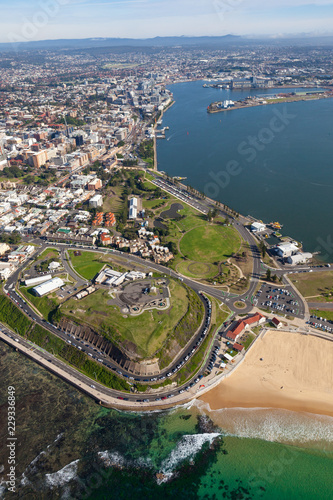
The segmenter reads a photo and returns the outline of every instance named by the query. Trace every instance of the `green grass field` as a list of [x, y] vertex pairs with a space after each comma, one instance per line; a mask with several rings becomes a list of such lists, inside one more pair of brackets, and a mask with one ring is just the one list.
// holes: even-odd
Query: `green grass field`
[[21, 287], [20, 292], [27, 300], [31, 302], [42, 315], [46, 319], [48, 320], [49, 314], [58, 307], [59, 302], [56, 298], [56, 294], [52, 294], [47, 297], [38, 297], [34, 296], [31, 292], [34, 287]]
[[333, 311], [327, 310], [314, 309], [310, 309], [310, 314], [315, 315], [315, 316], [324, 318], [328, 320], [333, 321]]
[[255, 335], [250, 333], [247, 336], [246, 340], [243, 343], [245, 350], [247, 350], [252, 343], [255, 338]]
[[96, 275], [103, 268], [104, 264], [103, 258], [104, 258], [103, 254], [96, 253], [90, 252], [81, 252], [81, 255], [77, 256], [74, 255], [74, 251], [69, 251], [70, 260], [75, 271], [81, 276], [85, 279], [89, 280], [93, 279]]
[[213, 225], [204, 225], [193, 229], [184, 235], [180, 242], [180, 249], [183, 255], [196, 262], [208, 263], [212, 263], [216, 261], [223, 261], [230, 257], [232, 253], [237, 252], [241, 244], [241, 240], [240, 237], [234, 228], [230, 227], [217, 226]]
[[205, 279], [212, 278], [218, 274], [218, 266], [213, 264], [209, 264], [197, 262], [187, 260], [185, 261], [180, 261], [177, 267], [177, 271], [182, 274], [188, 277], [193, 278], [203, 278]]
[[60, 254], [58, 249], [51, 247], [46, 249], [36, 258], [39, 260], [44, 260], [54, 258], [59, 258], [59, 256]]
[[329, 302], [333, 301], [333, 271], [323, 271], [319, 272], [305, 273], [299, 274], [301, 273], [293, 274], [289, 275], [289, 278], [292, 282], [297, 288], [304, 297], [310, 302]]
[[115, 341], [119, 345], [129, 342], [133, 343], [137, 348], [137, 354], [143, 357], [148, 357], [153, 355], [157, 350], [161, 348], [168, 336], [173, 333], [177, 325], [188, 309], [188, 301], [186, 288], [175, 280], [171, 280], [170, 284], [171, 302], [171, 306], [168, 310], [164, 311], [153, 310], [145, 312], [137, 317], [123, 315], [117, 306], [107, 304], [110, 298], [108, 290], [99, 290], [93, 294], [78, 302], [72, 299], [67, 302], [62, 306], [61, 310], [63, 314], [76, 320], [83, 324], [89, 324], [108, 339]]
[[147, 200], [143, 199], [143, 207], [144, 209], [155, 210], [159, 208], [166, 206], [167, 200], [161, 200], [157, 199]]
[[123, 186], [113, 186], [108, 189], [106, 195], [104, 198], [103, 208], [103, 212], [113, 212], [117, 216], [122, 210], [124, 205], [123, 194]]

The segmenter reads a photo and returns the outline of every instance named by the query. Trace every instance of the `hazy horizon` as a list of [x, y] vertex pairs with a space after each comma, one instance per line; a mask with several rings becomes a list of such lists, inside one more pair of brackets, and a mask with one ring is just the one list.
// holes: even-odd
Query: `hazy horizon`
[[172, 36], [196, 37], [201, 36], [223, 36], [228, 34], [253, 37], [326, 36], [333, 35], [333, 4], [331, 0], [321, 0], [311, 3], [304, 0], [271, 0], [268, 4], [262, 0], [253, 0], [250, 5], [244, 0], [109, 0], [94, 2], [90, 0], [33, 0], [29, 3], [22, 0], [14, 0], [10, 3], [0, 0], [1, 14], [0, 29], [0, 42], [53, 40], [60, 39], [109, 38], [128, 38], [141, 39]]

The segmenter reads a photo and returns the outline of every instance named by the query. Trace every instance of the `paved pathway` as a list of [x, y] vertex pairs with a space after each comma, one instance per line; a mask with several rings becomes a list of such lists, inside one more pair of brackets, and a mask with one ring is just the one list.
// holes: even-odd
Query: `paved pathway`
[[308, 302], [308, 305], [310, 309], [315, 309], [324, 310], [333, 311], [333, 303], [323, 302], [325, 303], [319, 302]]

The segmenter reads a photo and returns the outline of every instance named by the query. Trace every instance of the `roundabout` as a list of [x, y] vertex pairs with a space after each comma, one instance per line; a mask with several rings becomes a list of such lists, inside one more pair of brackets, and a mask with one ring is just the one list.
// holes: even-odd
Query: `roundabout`
[[233, 303], [233, 307], [236, 307], [234, 308], [242, 310], [245, 309], [247, 307], [245, 303], [245, 302], [240, 301], [236, 301]]

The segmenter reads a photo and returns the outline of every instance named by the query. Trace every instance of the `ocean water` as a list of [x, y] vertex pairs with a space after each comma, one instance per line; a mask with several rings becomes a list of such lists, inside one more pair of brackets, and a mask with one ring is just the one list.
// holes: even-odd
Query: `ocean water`
[[[1, 439], [0, 448], [0, 498], [61, 499], [196, 499], [331, 499], [333, 489], [333, 418], [313, 415], [266, 409], [255, 410], [239, 409], [211, 411], [206, 404], [196, 401], [173, 410], [143, 414], [104, 409], [71, 387], [7, 347], [0, 345], [1, 390], [0, 395]], [[17, 495], [6, 492], [4, 480], [7, 469], [7, 453], [5, 437], [6, 393], [8, 385], [15, 385], [17, 406], [16, 420], [17, 450]]]
[[[252, 95], [277, 93], [277, 89], [237, 91], [209, 89], [202, 88], [203, 82], [188, 82], [169, 86], [174, 95], [175, 103], [164, 115], [162, 127], [169, 126], [170, 130], [166, 132], [166, 140], [157, 140], [158, 169], [173, 175], [187, 176], [187, 183], [228, 205], [245, 215], [251, 215], [267, 222], [278, 221], [284, 225], [283, 233], [303, 242], [305, 250], [321, 252], [320, 258], [327, 261], [333, 260], [333, 231], [331, 217], [333, 205], [332, 191], [333, 181], [332, 153], [333, 149], [333, 99], [270, 105], [211, 114], [207, 114], [207, 107], [211, 102], [226, 99], [237, 100]], [[288, 88], [280, 91], [287, 92]]]

